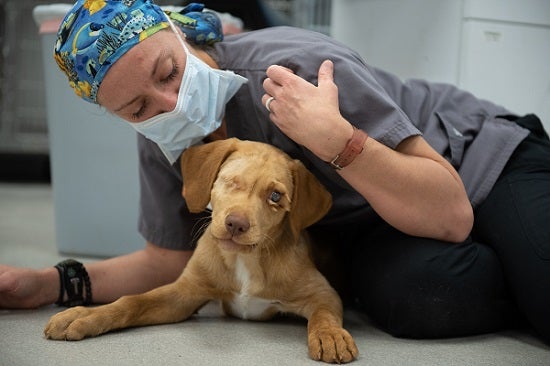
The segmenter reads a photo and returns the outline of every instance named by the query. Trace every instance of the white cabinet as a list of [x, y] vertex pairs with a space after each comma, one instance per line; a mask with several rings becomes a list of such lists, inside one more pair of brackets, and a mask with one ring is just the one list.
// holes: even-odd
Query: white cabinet
[[550, 131], [550, 1], [478, 1], [466, 1], [462, 26], [462, 44], [458, 84], [481, 97], [488, 98], [510, 108], [517, 113], [536, 112], [541, 118], [547, 130]]
[[369, 63], [395, 73], [403, 78], [418, 77], [430, 80], [453, 83], [479, 96], [503, 105], [519, 114], [534, 112], [540, 116], [546, 128], [550, 132], [550, 0], [419, 0], [413, 1], [391, 0], [339, 0], [333, 2], [331, 35], [358, 50]]

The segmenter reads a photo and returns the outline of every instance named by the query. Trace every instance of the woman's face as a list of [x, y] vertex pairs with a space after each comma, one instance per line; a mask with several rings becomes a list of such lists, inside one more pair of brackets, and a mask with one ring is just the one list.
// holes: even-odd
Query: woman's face
[[186, 54], [175, 33], [168, 29], [157, 32], [136, 45], [113, 64], [105, 76], [98, 90], [97, 99], [98, 103], [111, 112], [129, 122], [141, 122], [158, 114], [171, 111], [175, 108], [183, 72], [185, 68]]

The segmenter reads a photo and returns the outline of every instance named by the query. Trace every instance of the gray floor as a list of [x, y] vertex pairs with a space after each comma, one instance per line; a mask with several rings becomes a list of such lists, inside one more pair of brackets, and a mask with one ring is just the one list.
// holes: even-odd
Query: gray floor
[[[306, 323], [300, 320], [279, 320], [266, 323], [250, 322], [219, 317], [212, 307], [186, 323], [132, 329], [78, 342], [47, 341], [42, 336], [42, 330], [49, 316], [60, 310], [54, 306], [30, 311], [0, 310], [0, 366], [53, 365], [106, 365], [276, 365], [313, 365], [320, 364], [308, 359], [306, 347]], [[550, 349], [527, 332], [509, 331], [480, 336], [440, 340], [417, 341], [393, 338], [371, 326], [366, 318], [354, 313], [346, 313], [346, 327], [354, 336], [361, 353], [356, 365], [496, 365], [550, 366]], [[0, 184], [0, 263], [37, 268], [51, 265], [63, 258], [56, 251], [51, 187], [47, 185]]]

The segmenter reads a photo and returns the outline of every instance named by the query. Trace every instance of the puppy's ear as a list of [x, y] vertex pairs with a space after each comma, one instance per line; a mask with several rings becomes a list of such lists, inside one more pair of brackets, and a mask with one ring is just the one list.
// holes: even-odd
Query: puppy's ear
[[232, 138], [230, 139], [216, 141], [202, 145], [188, 148], [182, 155], [181, 160], [181, 168], [184, 184], [182, 192], [190, 212], [200, 212], [204, 210], [210, 201], [210, 192], [218, 173], [220, 167], [229, 155], [237, 149], [237, 139]]
[[298, 238], [301, 231], [321, 219], [329, 210], [332, 204], [332, 198], [330, 194], [311, 172], [298, 160], [291, 161], [291, 167], [294, 183], [294, 192], [293, 190], [291, 209], [289, 215], [289, 219], [292, 232], [295, 238]]

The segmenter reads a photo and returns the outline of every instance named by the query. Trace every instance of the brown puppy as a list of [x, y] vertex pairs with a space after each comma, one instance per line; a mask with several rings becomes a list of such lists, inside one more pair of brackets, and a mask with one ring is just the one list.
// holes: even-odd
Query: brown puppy
[[331, 196], [303, 165], [270, 145], [254, 142], [229, 139], [188, 149], [183, 155], [181, 165], [184, 178], [184, 196], [191, 212], [202, 212], [211, 202], [212, 220], [199, 240], [196, 250], [179, 279], [174, 282], [143, 294], [123, 297], [113, 303], [93, 308], [77, 307], [66, 310], [52, 317], [44, 330], [46, 337], [53, 339], [78, 340], [121, 328], [184, 321], [210, 300], [220, 300], [226, 313], [246, 319], [267, 319], [278, 313], [295, 313], [308, 319], [308, 345], [311, 358], [328, 362], [350, 362], [358, 356], [358, 350], [350, 334], [342, 328], [342, 306], [339, 296], [313, 264], [302, 230], [325, 216], [331, 204]]

